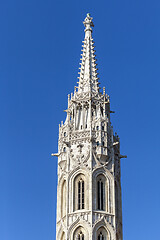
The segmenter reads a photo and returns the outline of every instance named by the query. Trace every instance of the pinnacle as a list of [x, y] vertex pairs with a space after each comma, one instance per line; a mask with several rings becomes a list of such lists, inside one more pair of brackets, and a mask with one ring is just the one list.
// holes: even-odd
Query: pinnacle
[[84, 23], [85, 29], [85, 37], [83, 42], [82, 40], [83, 45], [82, 46], [82, 51], [81, 58], [79, 75], [80, 75], [78, 79], [79, 79], [78, 86], [78, 93], [85, 92], [99, 92], [99, 89], [98, 84], [99, 86], [97, 75], [98, 75], [97, 70], [96, 57], [95, 52], [96, 52], [94, 48], [95, 48], [92, 36], [92, 28], [94, 25], [92, 21], [93, 18], [89, 15], [91, 14], [87, 14], [87, 15], [83, 23]]

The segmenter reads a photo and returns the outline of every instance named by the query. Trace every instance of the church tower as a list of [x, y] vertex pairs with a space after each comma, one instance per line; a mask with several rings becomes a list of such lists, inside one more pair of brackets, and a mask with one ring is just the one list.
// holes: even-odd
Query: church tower
[[113, 128], [110, 121], [110, 100], [103, 87], [103, 92], [100, 92], [99, 82], [92, 32], [93, 23], [89, 13], [84, 21], [85, 31], [85, 36], [82, 48], [82, 56], [80, 66], [78, 86], [74, 87], [74, 93], [68, 96], [68, 107], [66, 111], [67, 115], [65, 122], [59, 125], [59, 130], [58, 153], [53, 155], [58, 157], [58, 177], [57, 200], [57, 215], [56, 240], [122, 240], [122, 215], [121, 192], [120, 165], [120, 159], [125, 156], [120, 155], [120, 141], [118, 135], [113, 133]]

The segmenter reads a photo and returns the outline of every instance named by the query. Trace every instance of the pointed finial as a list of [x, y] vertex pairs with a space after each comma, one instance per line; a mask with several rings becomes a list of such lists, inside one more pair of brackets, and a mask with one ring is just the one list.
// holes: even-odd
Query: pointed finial
[[85, 33], [87, 31], [91, 31], [92, 33], [92, 28], [90, 27], [94, 27], [94, 25], [92, 21], [93, 18], [90, 16], [90, 13], [87, 13], [87, 17], [85, 19], [83, 23], [85, 27]]

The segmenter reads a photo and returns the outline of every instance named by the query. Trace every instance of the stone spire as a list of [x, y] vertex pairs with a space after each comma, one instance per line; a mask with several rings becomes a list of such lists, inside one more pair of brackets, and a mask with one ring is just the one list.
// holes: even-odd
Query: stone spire
[[92, 28], [93, 26], [92, 19], [88, 13], [84, 21], [85, 29], [85, 35], [80, 73], [79, 84], [74, 90], [74, 94], [68, 95], [68, 108], [66, 109], [67, 115], [66, 121], [60, 123], [59, 128], [58, 153], [52, 155], [58, 157], [58, 175], [57, 198], [57, 221], [56, 240], [123, 240], [122, 231], [122, 216], [121, 193], [121, 176], [120, 159], [125, 156], [120, 155], [120, 140], [117, 134], [114, 135], [112, 126], [110, 120], [110, 105], [109, 97], [103, 87], [103, 93], [99, 92], [97, 73], [92, 35]]
[[97, 74], [98, 76], [96, 65], [96, 57], [94, 48], [94, 44], [92, 36], [92, 27], [94, 27], [94, 25], [92, 21], [93, 18], [89, 16], [91, 15], [88, 12], [87, 16], [84, 21], [85, 31], [85, 37], [83, 42], [82, 51], [84, 53], [80, 54], [82, 55], [80, 66], [81, 65], [79, 74], [81, 75], [77, 78], [79, 78], [78, 87], [78, 93], [85, 92], [95, 92], [95, 93], [99, 92], [99, 86], [98, 79]]

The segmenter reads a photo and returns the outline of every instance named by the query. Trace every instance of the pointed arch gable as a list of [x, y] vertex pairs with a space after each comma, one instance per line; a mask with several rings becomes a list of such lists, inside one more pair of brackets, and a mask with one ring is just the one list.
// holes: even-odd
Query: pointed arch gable
[[79, 173], [83, 173], [85, 176], [88, 172], [89, 175], [90, 171], [86, 168], [82, 167], [78, 166], [78, 167], [74, 169], [70, 172], [68, 176], [68, 180], [72, 179], [73, 178]]
[[70, 227], [68, 231], [68, 236], [66, 237], [70, 240], [75, 240], [74, 238], [74, 234], [79, 228], [83, 228], [84, 230], [85, 239], [88, 239], [86, 240], [90, 239], [90, 233], [89, 228], [90, 230], [90, 225], [85, 221], [81, 220], [78, 218]]
[[94, 239], [96, 239], [97, 233], [100, 228], [104, 228], [106, 231], [108, 235], [107, 234], [108, 239], [106, 240], [110, 240], [115, 239], [115, 231], [109, 223], [103, 219], [98, 221], [97, 221], [93, 228], [93, 233]]
[[93, 170], [93, 177], [97, 177], [97, 175], [102, 174], [104, 174], [107, 178], [111, 180], [111, 181], [115, 179], [114, 178], [113, 176], [108, 169], [107, 169], [102, 166], [99, 167]]

